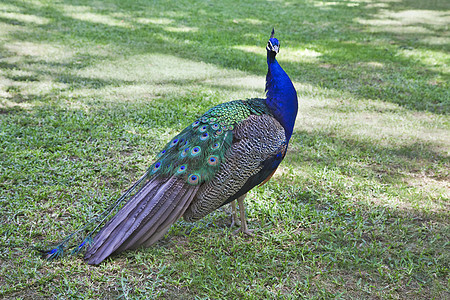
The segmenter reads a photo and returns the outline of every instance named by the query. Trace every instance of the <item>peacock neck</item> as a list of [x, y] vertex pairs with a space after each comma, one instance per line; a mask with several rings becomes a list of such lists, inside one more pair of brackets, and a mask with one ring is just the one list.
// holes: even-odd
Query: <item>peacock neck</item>
[[275, 57], [275, 53], [268, 51], [267, 57], [268, 71], [266, 77], [266, 104], [274, 116], [280, 123], [284, 127], [287, 141], [289, 141], [293, 131], [298, 108], [297, 93], [289, 77], [278, 63]]

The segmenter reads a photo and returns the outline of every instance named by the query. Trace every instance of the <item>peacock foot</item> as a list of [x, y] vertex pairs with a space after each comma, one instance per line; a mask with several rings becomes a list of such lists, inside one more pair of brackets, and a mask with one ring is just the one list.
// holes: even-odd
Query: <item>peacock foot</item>
[[254, 231], [253, 229], [243, 229], [243, 227], [240, 227], [240, 228], [234, 231], [233, 234], [236, 235], [240, 233], [241, 232], [246, 235], [253, 237], [255, 236]]

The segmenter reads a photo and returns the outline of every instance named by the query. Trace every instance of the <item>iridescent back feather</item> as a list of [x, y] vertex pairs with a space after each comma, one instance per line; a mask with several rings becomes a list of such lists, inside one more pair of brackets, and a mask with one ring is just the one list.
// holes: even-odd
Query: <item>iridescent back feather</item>
[[238, 100], [220, 104], [212, 108], [199, 118], [170, 141], [159, 154], [157, 160], [150, 168], [150, 175], [175, 176], [183, 177], [190, 185], [199, 185], [212, 179], [219, 169], [224, 160], [224, 156], [226, 152], [231, 146], [233, 139], [233, 130], [235, 126], [247, 118], [251, 115], [259, 115], [268, 113], [267, 107], [265, 106], [264, 99], [251, 99], [247, 100]]

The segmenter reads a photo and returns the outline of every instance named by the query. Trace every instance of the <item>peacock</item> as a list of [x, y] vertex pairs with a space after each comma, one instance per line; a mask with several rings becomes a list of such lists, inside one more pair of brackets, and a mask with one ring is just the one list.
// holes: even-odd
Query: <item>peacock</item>
[[[126, 250], [142, 247], [148, 247], [158, 241], [180, 217], [189, 222], [199, 220], [218, 208], [231, 202], [233, 206], [233, 214], [236, 218], [235, 199], [239, 204], [241, 232], [251, 234], [246, 221], [243, 203], [247, 193], [256, 186], [264, 184], [270, 179], [285, 156], [293, 130], [298, 108], [297, 93], [291, 80], [276, 60], [280, 46], [273, 29], [266, 48], [268, 69], [266, 77], [266, 99], [257, 98], [233, 101], [220, 104], [210, 109], [168, 142], [142, 177], [102, 214], [93, 221], [95, 228], [73, 246], [69, 247], [69, 241], [85, 231], [86, 226], [68, 236], [58, 245], [49, 250], [42, 251], [47, 260], [59, 257], [69, 248], [73, 249], [71, 253], [85, 251], [84, 259], [88, 264], [97, 265], [110, 256]], [[93, 236], [95, 232], [114, 211], [118, 212]], [[115, 209], [125, 202], [120, 210]]]

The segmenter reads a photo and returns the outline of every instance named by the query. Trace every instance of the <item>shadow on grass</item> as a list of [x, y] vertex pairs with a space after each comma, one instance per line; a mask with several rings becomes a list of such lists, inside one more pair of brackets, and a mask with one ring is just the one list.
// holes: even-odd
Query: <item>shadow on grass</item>
[[[448, 74], [422, 62], [419, 58], [410, 58], [400, 46], [415, 47], [420, 51], [445, 50], [446, 45], [436, 45], [419, 42], [424, 36], [420, 31], [398, 35], [382, 30], [372, 33], [364, 31], [369, 27], [359, 23], [359, 19], [368, 20], [387, 10], [393, 12], [406, 8], [389, 2], [383, 7], [376, 7], [360, 2], [358, 9], [347, 6], [352, 1], [330, 2], [325, 6], [315, 6], [311, 3], [256, 2], [252, 5], [242, 3], [242, 11], [236, 13], [236, 7], [213, 4], [199, 7], [195, 5], [179, 10], [184, 5], [179, 3], [172, 7], [168, 4], [155, 3], [150, 10], [143, 1], [132, 4], [113, 1], [106, 5], [84, 3], [79, 6], [67, 2], [62, 6], [55, 5], [58, 9], [48, 6], [39, 7], [15, 1], [6, 1], [24, 13], [50, 19], [47, 24], [33, 26], [31, 30], [17, 31], [9, 35], [9, 41], [33, 41], [37, 43], [48, 40], [55, 44], [93, 43], [111, 46], [114, 51], [132, 54], [149, 52], [166, 54], [217, 65], [224, 68], [237, 68], [260, 75], [265, 75], [264, 51], [259, 55], [232, 48], [241, 45], [263, 45], [267, 37], [267, 30], [273, 23], [277, 28], [282, 44], [297, 49], [308, 47], [321, 53], [315, 62], [291, 62], [282, 63], [294, 81], [316, 85], [324, 88], [348, 91], [358, 98], [367, 98], [396, 103], [410, 109], [431, 111], [437, 113], [447, 113], [449, 109], [449, 94], [445, 78]], [[48, 74], [56, 81], [75, 82], [74, 87], [80, 87], [77, 83], [85, 80], [72, 75], [73, 71], [89, 64], [89, 58], [80, 65], [80, 57], [73, 57], [65, 64], [63, 78], [58, 74]], [[117, 83], [91, 79], [90, 87], [94, 88]], [[437, 24], [425, 36], [440, 36], [443, 27]], [[266, 11], [270, 8], [282, 14], [286, 22], [280, 22], [278, 16], [267, 16]], [[241, 19], [250, 10], [253, 18]], [[411, 27], [408, 22], [402, 24], [400, 19], [400, 27]], [[84, 20], [77, 11], [89, 15]], [[420, 21], [422, 26], [431, 20], [426, 19]], [[115, 54], [111, 53], [104, 60], [113, 58]], [[33, 78], [42, 74], [37, 70]], [[288, 9], [282, 10], [283, 3]]]
[[[307, 132], [303, 131], [295, 131], [291, 143], [291, 148], [285, 160], [288, 166], [292, 166], [294, 170], [313, 167], [312, 174], [316, 174], [316, 178], [306, 179], [307, 183], [320, 189], [324, 189], [337, 196], [341, 196], [352, 202], [364, 202], [365, 204], [386, 205], [393, 207], [401, 211], [408, 211], [414, 215], [423, 216], [441, 221], [445, 220], [449, 208], [445, 198], [445, 193], [449, 178], [450, 158], [444, 154], [434, 151], [430, 145], [416, 141], [408, 145], [390, 146], [382, 146], [366, 139], [345, 138], [326, 131]], [[414, 178], [422, 178], [436, 189], [435, 193], [421, 195], [420, 187], [414, 186]], [[355, 195], [341, 195], [346, 190], [346, 186], [354, 190]], [[395, 195], [394, 201], [386, 201], [387, 195]], [[411, 194], [416, 194], [412, 203], [408, 200]], [[376, 198], [385, 199], [380, 201]]]

